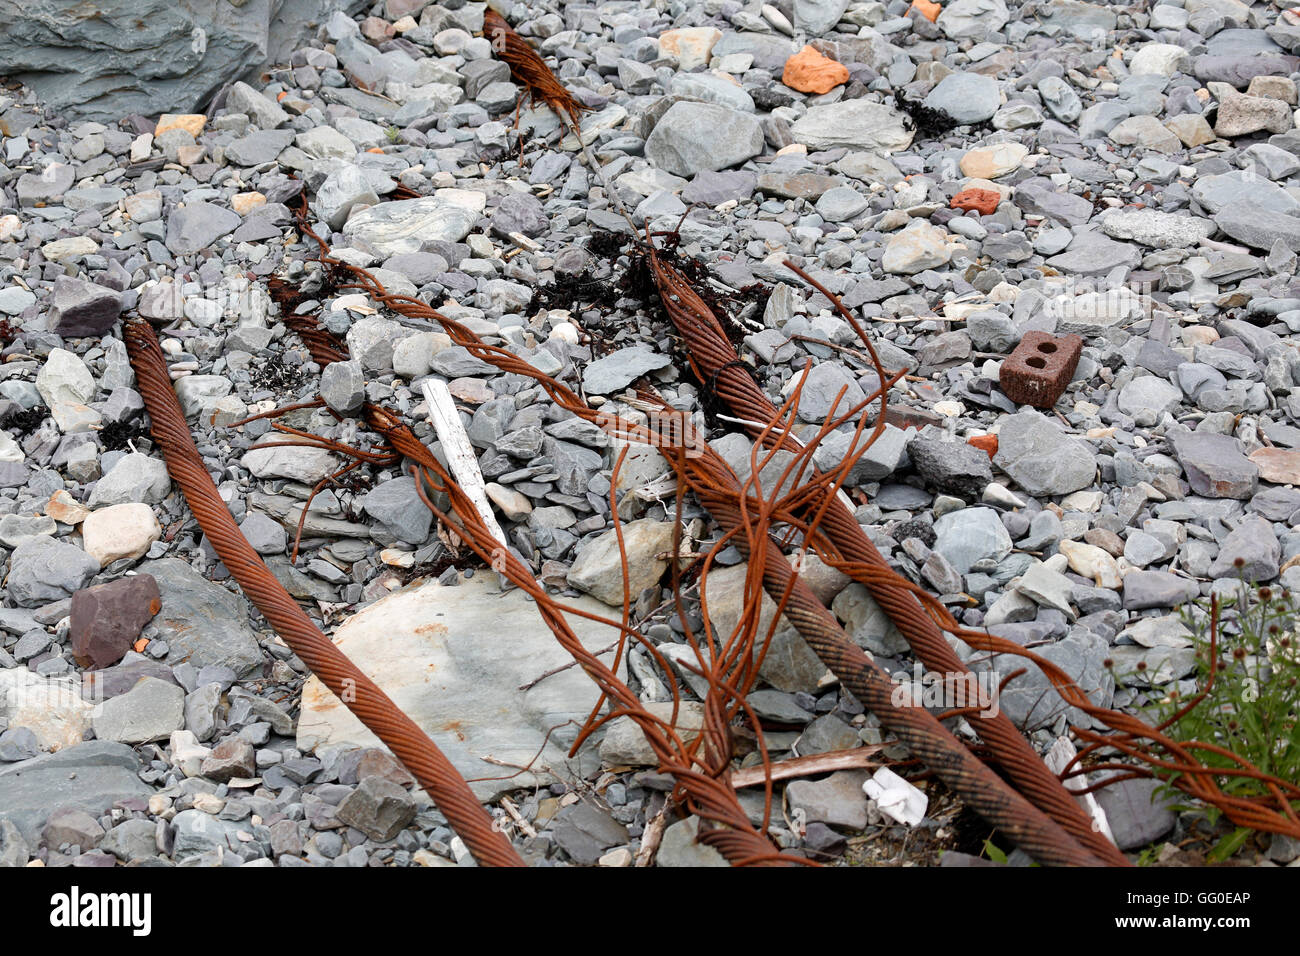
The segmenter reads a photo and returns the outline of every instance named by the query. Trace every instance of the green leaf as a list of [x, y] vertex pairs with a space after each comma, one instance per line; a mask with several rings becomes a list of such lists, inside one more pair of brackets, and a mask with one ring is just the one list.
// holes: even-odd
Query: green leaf
[[991, 839], [986, 839], [984, 843], [984, 851], [986, 855], [991, 861], [1001, 864], [1006, 864], [1007, 860], [1007, 855], [995, 845], [992, 843]]
[[1237, 829], [1232, 833], [1219, 840], [1206, 856], [1207, 863], [1220, 863], [1232, 857], [1246, 842], [1254, 831], [1250, 828], [1244, 827]]

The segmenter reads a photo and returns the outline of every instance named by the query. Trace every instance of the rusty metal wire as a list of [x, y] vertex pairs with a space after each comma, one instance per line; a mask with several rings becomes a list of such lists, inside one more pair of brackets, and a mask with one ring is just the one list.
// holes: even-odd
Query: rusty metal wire
[[244, 537], [219, 494], [197, 450], [172, 385], [164, 357], [152, 328], [142, 320], [127, 321], [124, 332], [130, 360], [151, 421], [151, 433], [163, 452], [169, 474], [180, 487], [191, 510], [228, 571], [284, 641], [314, 673], [390, 749], [429, 794], [477, 860], [484, 865], [517, 866], [523, 863], [507, 839], [493, 827], [492, 821], [461, 776], [432, 740], [326, 637], [285, 590]]
[[[623, 633], [641, 643], [667, 675], [672, 671], [653, 644], [627, 625], [626, 558], [624, 554], [625, 599], [622, 625], [560, 605], [533, 576], [529, 568], [494, 537], [470, 499], [427, 448], [394, 412], [368, 404], [364, 413], [368, 426], [381, 434], [414, 465], [422, 500], [441, 521], [453, 527], [464, 542], [514, 585], [533, 598], [543, 619], [561, 644], [613, 704], [608, 713], [588, 722], [573, 745], [575, 749], [607, 720], [626, 715], [638, 724], [663, 768], [675, 777], [693, 813], [720, 826], [701, 832], [700, 840], [715, 847], [734, 864], [775, 864], [808, 863], [804, 859], [782, 855], [749, 822], [727, 777], [731, 752], [718, 694], [710, 692], [707, 699], [705, 731], [693, 741], [684, 741], [674, 728], [676, 712], [668, 723], [652, 715], [614, 671], [583, 646], [568, 624], [563, 612], [575, 613], [621, 627]], [[425, 486], [445, 493], [452, 499], [450, 512], [438, 508], [424, 491]]]
[[[1265, 776], [1238, 758], [1240, 770], [1227, 772], [1204, 767], [1191, 756], [1193, 750], [1219, 750], [1200, 743], [1178, 745], [1133, 716], [1094, 706], [1068, 675], [1012, 642], [962, 628], [936, 599], [891, 570], [836, 494], [853, 460], [801, 486], [805, 474], [817, 475], [810, 458], [817, 441], [875, 400], [882, 402], [872, 437], [883, 428], [885, 395], [897, 377], [886, 374], [860, 326], [835, 297], [799, 269], [795, 269], [839, 309], [861, 337], [884, 384], [875, 395], [825, 424], [808, 444], [798, 442], [782, 420], [786, 409], [777, 411], [739, 363], [716, 318], [681, 275], [668, 264], [655, 262], [655, 273], [667, 311], [690, 346], [688, 357], [699, 380], [710, 382], [758, 439], [752, 451], [751, 476], [742, 488], [731, 487], [719, 495], [731, 470], [691, 464], [661, 448], [677, 473], [727, 530], [724, 542], [739, 538], [762, 558], [751, 562], [751, 571], [790, 617], [790, 596], [802, 590], [776, 569], [776, 581], [769, 581], [769, 567], [781, 552], [768, 553], [768, 529], [778, 520], [804, 534], [804, 546], [867, 587], [930, 668], [951, 673], [968, 673], [944, 637], [945, 630], [977, 649], [1022, 656], [1037, 664], [1064, 699], [1117, 732], [1105, 736], [1075, 727], [1078, 736], [1092, 742], [1079, 760], [1105, 745], [1157, 769], [1176, 773], [1176, 785], [1222, 810], [1232, 821], [1277, 833], [1296, 833], [1294, 813], [1285, 795], [1295, 795], [1294, 785], [1269, 780], [1275, 804], [1261, 808], [1259, 800], [1226, 797], [1213, 782], [1216, 775]], [[962, 795], [1032, 852], [1050, 862], [1127, 863], [1121, 853], [1094, 828], [1090, 819], [1004, 715], [981, 721], [979, 730], [998, 762], [1027, 797], [1065, 829], [1063, 834], [1031, 815], [1034, 833], [1007, 820], [1023, 816], [1018, 797], [993, 776], [991, 785], [1001, 792], [994, 801], [971, 799], [989, 781], [947, 770]], [[559, 405], [592, 421], [595, 414], [578, 396], [508, 351], [484, 344], [472, 332], [417, 300], [388, 294], [365, 270], [347, 268], [359, 280], [346, 286], [364, 289], [383, 304], [407, 316], [440, 322], [456, 343], [503, 370], [535, 378]], [[753, 651], [764, 653], [772, 631], [760, 645], [755, 643], [754, 620], [742, 620], [731, 640], [719, 649], [709, 633], [706, 614], [706, 651], [690, 636], [703, 675], [710, 681], [709, 720], [721, 723], [735, 715], [757, 669], [739, 665]], [[847, 678], [833, 663], [836, 652], [855, 651], [809, 641], [852, 692], [882, 717], [897, 709], [861, 674]], [[765, 498], [756, 484], [761, 445], [769, 459], [778, 449], [796, 453], [776, 486], [795, 476], [794, 490]], [[791, 618], [806, 638], [821, 625], [825, 641], [845, 640], [834, 619], [819, 622], [796, 613]], [[917, 750], [935, 770], [952, 756], [943, 746], [960, 746], [954, 739], [935, 750], [927, 727]], [[852, 446], [864, 453], [871, 439], [859, 446], [865, 418], [860, 418]], [[756, 618], [757, 601], [748, 601], [745, 616]], [[840, 660], [840, 667], [850, 671], [862, 661]], [[1153, 749], [1176, 757], [1163, 762]], [[1136, 775], [1149, 771], [1119, 764]], [[1062, 848], [1076, 839], [1085, 847]]]
[[[1300, 836], [1294, 809], [1283, 795], [1300, 796], [1300, 789], [1285, 781], [1267, 777], [1246, 761], [1212, 745], [1197, 742], [1180, 745], [1130, 714], [1095, 706], [1070, 677], [1054, 665], [1011, 641], [961, 627], [942, 604], [891, 569], [846, 508], [825, 490], [814, 520], [803, 529], [812, 538], [823, 528], [827, 539], [818, 550], [830, 564], [866, 586], [929, 668], [951, 674], [969, 673], [943, 636], [944, 630], [977, 649], [1023, 657], [1037, 664], [1064, 700], [1118, 733], [1102, 734], [1076, 727], [1075, 734], [1091, 744], [1076, 759], [1076, 763], [1104, 746], [1165, 772], [1180, 789], [1220, 809], [1236, 825]], [[717, 381], [716, 391], [740, 416], [767, 422], [776, 411], [750, 376], [735, 368], [735, 354], [712, 313], [670, 264], [654, 263], [666, 311], [690, 345], [691, 363]], [[1094, 827], [1072, 794], [1064, 789], [1008, 718], [1001, 713], [980, 721], [978, 730], [998, 761], [1025, 794], [1110, 864], [1122, 865], [1127, 861]], [[1214, 776], [1244, 775], [1267, 781], [1275, 798], [1263, 809], [1258, 800], [1230, 797], [1216, 787]], [[791, 262], [786, 265], [826, 297], [855, 330], [871, 355], [882, 380], [886, 373], [861, 327], [836, 296]], [[1240, 764], [1236, 772], [1207, 767], [1191, 756], [1197, 749], [1212, 751]], [[788, 449], [798, 446], [785, 433], [773, 445]], [[1175, 755], [1177, 760], [1161, 760], [1162, 753]], [[884, 421], [883, 401], [876, 427]], [[1120, 766], [1142, 775], [1130, 764]]]
[[[969, 673], [942, 634], [910, 594], [911, 584], [892, 570], [837, 495], [839, 482], [833, 486], [812, 484], [807, 508], [814, 518], [804, 531], [815, 541], [819, 525], [829, 539], [817, 551], [831, 564], [866, 586], [928, 668], [952, 674]], [[737, 355], [715, 315], [672, 264], [662, 261], [648, 239], [646, 252], [665, 310], [686, 342], [688, 358], [699, 381], [713, 382], [716, 394], [740, 418], [761, 423], [773, 423], [778, 411], [746, 370], [737, 366]], [[981, 733], [1024, 794], [1103, 860], [1119, 866], [1126, 862], [1115, 846], [1094, 830], [1092, 821], [1004, 714], [981, 723]], [[800, 454], [808, 450], [785, 430], [774, 432], [770, 424], [748, 429], [774, 447]], [[864, 343], [882, 382], [889, 378], [867, 336], [850, 312], [840, 309]], [[883, 429], [887, 389], [881, 391], [881, 410], [869, 440], [860, 446], [861, 424], [851, 446], [863, 452]], [[834, 304], [839, 299], [819, 287]], [[796, 268], [804, 279], [817, 286], [806, 274]]]
[[[1056, 823], [1004, 783], [962, 746], [940, 722], [919, 707], [896, 708], [891, 701], [893, 684], [856, 645], [847, 639], [836, 621], [786, 563], [775, 543], [765, 534], [757, 535], [745, 519], [750, 506], [729, 466], [704, 446], [704, 455], [688, 457], [683, 453], [669, 460], [694, 480], [692, 490], [720, 523], [731, 532], [744, 530], [746, 551], [756, 557], [754, 574], [761, 574], [764, 585], [808, 643], [858, 699], [868, 707], [974, 807], [1041, 861], [1066, 865], [1097, 865], [1102, 860], [1079, 845]], [[537, 381], [556, 403], [588, 421], [600, 422], [605, 418], [567, 387], [534, 368], [523, 359], [506, 350], [482, 342], [472, 331], [413, 297], [391, 294], [365, 269], [348, 267], [358, 281], [339, 286], [365, 290], [374, 300], [410, 318], [438, 321], [455, 344], [504, 371], [525, 375]], [[759, 513], [770, 511], [771, 502], [754, 501]], [[1048, 774], [1057, 788], [1062, 785]]]
[[567, 119], [576, 131], [580, 126], [582, 114], [591, 109], [579, 102], [557, 79], [541, 57], [508, 23], [499, 13], [489, 7], [484, 16], [484, 35], [491, 43], [494, 52], [509, 65], [512, 77], [527, 89], [532, 99], [542, 101], [562, 119]]

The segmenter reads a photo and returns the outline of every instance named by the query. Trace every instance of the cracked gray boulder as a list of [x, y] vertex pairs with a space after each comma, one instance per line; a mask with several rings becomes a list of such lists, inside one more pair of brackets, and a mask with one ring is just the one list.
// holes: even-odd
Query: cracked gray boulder
[[224, 85], [242, 77], [253, 77], [269, 64], [286, 61], [290, 53], [335, 9], [351, 12], [365, 5], [354, 0], [214, 0], [204, 3], [163, 0], [105, 0], [89, 5], [76, 0], [0, 0], [0, 15], [7, 28], [0, 32], [0, 72], [33, 88], [51, 112], [111, 123], [130, 113], [193, 112], [206, 105]]

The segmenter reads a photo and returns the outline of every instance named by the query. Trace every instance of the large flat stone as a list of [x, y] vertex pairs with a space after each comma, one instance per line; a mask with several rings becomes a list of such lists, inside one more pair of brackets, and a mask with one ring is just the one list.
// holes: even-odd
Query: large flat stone
[[119, 801], [134, 797], [146, 796], [153, 791], [138, 778], [139, 758], [129, 746], [115, 742], [91, 741], [15, 764], [0, 766], [0, 819], [7, 819], [16, 825], [31, 846], [36, 846], [42, 829], [51, 811], [66, 806], [80, 807], [95, 816], [101, 815]]
[[[518, 589], [501, 594], [492, 576], [483, 573], [455, 587], [429, 583], [395, 592], [354, 615], [334, 632], [334, 643], [431, 737], [466, 778], [501, 777], [516, 772], [484, 757], [533, 768], [511, 779], [481, 780], [470, 785], [480, 798], [489, 799], [499, 792], [572, 778], [574, 769], [593, 769], [598, 761], [594, 740], [573, 762], [565, 754], [599, 695], [595, 683], [578, 667], [570, 667], [521, 692], [519, 687], [572, 660], [543, 621], [536, 606]], [[314, 676], [304, 684], [297, 743], [305, 751], [329, 745], [383, 746], [379, 740]], [[570, 614], [568, 622], [583, 645], [594, 653], [617, 641], [616, 629]], [[587, 597], [565, 602], [589, 612], [606, 615], [610, 609]], [[556, 726], [544, 750], [537, 756], [547, 732]], [[612, 654], [600, 658], [612, 663]]]
[[152, 621], [160, 635], [171, 646], [170, 658], [178, 662], [185, 659], [198, 668], [209, 665], [225, 665], [244, 677], [262, 666], [263, 658], [255, 633], [248, 622], [249, 607], [245, 599], [206, 579], [183, 561], [172, 557], [142, 563], [139, 570], [154, 577], [161, 593], [162, 609]]

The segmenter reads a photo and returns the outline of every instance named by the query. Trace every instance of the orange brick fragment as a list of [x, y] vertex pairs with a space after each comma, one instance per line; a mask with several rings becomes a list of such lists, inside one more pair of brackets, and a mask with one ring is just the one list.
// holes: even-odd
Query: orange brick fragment
[[998, 435], [989, 434], [987, 435], [973, 436], [967, 439], [967, 443], [972, 446], [986, 452], [992, 460], [998, 449]]
[[950, 202], [950, 208], [968, 210], [976, 210], [982, 215], [988, 215], [995, 211], [1001, 200], [1001, 195], [997, 191], [979, 188], [971, 188], [962, 191], [955, 195]]
[[936, 2], [930, 2], [930, 0], [914, 0], [910, 9], [915, 10], [927, 19], [934, 22], [941, 11], [941, 4]]
[[802, 49], [787, 60], [783, 71], [782, 82], [789, 87], [801, 92], [817, 94], [823, 94], [848, 81], [850, 73], [844, 65], [825, 56], [809, 45], [805, 45]]
[[148, 638], [141, 637], [134, 642], [133, 649], [136, 653], [143, 653], [149, 642]]

